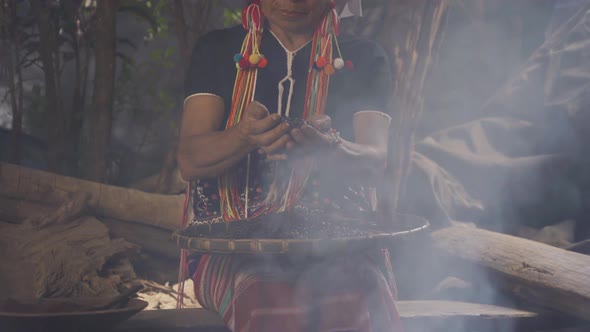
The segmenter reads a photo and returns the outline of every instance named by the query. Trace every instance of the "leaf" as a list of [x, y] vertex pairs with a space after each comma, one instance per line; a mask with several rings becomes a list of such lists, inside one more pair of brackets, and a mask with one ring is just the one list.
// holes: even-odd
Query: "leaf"
[[150, 52], [150, 57], [152, 60], [157, 62], [157, 61], [161, 60], [162, 57], [161, 52], [159, 49], [155, 49]]
[[163, 56], [164, 58], [168, 58], [174, 55], [174, 49], [175, 51], [174, 47], [168, 47], [164, 52]]

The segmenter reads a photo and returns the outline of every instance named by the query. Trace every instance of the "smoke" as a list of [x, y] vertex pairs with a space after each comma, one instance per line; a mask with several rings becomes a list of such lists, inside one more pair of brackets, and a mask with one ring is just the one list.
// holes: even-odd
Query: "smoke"
[[[552, 244], [572, 242], [574, 225], [582, 210], [584, 197], [580, 182], [585, 173], [579, 153], [579, 138], [573, 125], [583, 123], [584, 98], [572, 98], [570, 106], [580, 111], [576, 122], [566, 109], [546, 104], [549, 61], [541, 61], [505, 94], [495, 94], [515, 73], [548, 36], [588, 1], [560, 1], [546, 2], [524, 1], [502, 1], [474, 14], [468, 7], [453, 6], [450, 10], [443, 46], [427, 81], [425, 108], [418, 130], [412, 172], [401, 204], [407, 212], [424, 216], [432, 222], [435, 228], [457, 222], [530, 238]], [[401, 299], [445, 299], [519, 307], [523, 305], [512, 296], [500, 291], [499, 282], [506, 282], [475, 267], [471, 268], [441, 258], [433, 249], [420, 245], [399, 248], [405, 252], [394, 253], [394, 269], [397, 273]], [[567, 81], [557, 76], [555, 85], [564, 97], [575, 88], [585, 92], [588, 87], [581, 80]], [[452, 326], [434, 326], [444, 330], [461, 332], [481, 329], [465, 319]], [[587, 56], [569, 54], [559, 65], [564, 66], [587, 62]], [[514, 332], [517, 326], [509, 323], [491, 330]], [[494, 94], [496, 99], [492, 107], [482, 107]], [[433, 327], [417, 326], [415, 331], [428, 331]]]
[[[516, 233], [525, 226], [535, 229], [577, 217], [581, 202], [580, 192], [571, 173], [573, 130], [566, 116], [548, 112], [544, 107], [543, 99], [521, 98], [518, 113], [484, 111], [482, 106], [521, 66], [544, 40], [546, 30], [556, 23], [551, 6], [529, 2], [503, 2], [499, 4], [490, 4], [488, 10], [471, 15], [462, 8], [452, 7], [441, 52], [427, 83], [425, 111], [420, 121], [413, 168], [402, 203], [406, 212], [424, 216], [434, 224], [434, 228], [454, 222], [468, 223], [506, 233]], [[452, 300], [515, 307], [522, 306], [512, 295], [501, 292], [499, 285], [505, 281], [474, 266], [460, 265], [440, 257], [434, 249], [425, 245], [426, 240], [419, 243], [393, 246], [394, 270], [397, 276], [400, 300]], [[462, 319], [422, 322], [417, 318], [408, 323], [412, 331], [445, 330], [463, 332], [483, 329], [481, 321]], [[344, 273], [317, 272], [312, 269], [310, 275], [315, 275], [317, 284], [345, 281]], [[539, 96], [543, 96], [545, 80], [543, 74], [525, 82]], [[515, 331], [518, 327], [514, 321], [505, 320], [487, 328], [497, 331]], [[511, 100], [499, 98], [510, 109]]]
[[[425, 109], [419, 128], [413, 167], [401, 205], [406, 212], [426, 217], [436, 228], [457, 222], [475, 225], [503, 232], [520, 234], [577, 217], [582, 199], [570, 157], [577, 150], [570, 148], [575, 136], [567, 115], [548, 112], [542, 99], [521, 98], [518, 113], [483, 110], [482, 106], [520, 67], [535, 49], [543, 43], [546, 30], [550, 30], [570, 14], [553, 12], [553, 3], [503, 1], [483, 6], [489, 9], [475, 13], [458, 6], [452, 7], [447, 26], [445, 42], [428, 80]], [[521, 305], [514, 297], [499, 291], [499, 283], [505, 281], [474, 266], [465, 266], [443, 258], [425, 241], [399, 241], [391, 247], [400, 300], [451, 300], [516, 307]], [[263, 275], [279, 274], [298, 275], [294, 282], [295, 298], [307, 304], [310, 296], [326, 294], [335, 289], [364, 289], [372, 302], [379, 300], [375, 285], [380, 282], [365, 260], [356, 256], [346, 256], [337, 261], [321, 261], [301, 269], [298, 263], [291, 265], [271, 260], [258, 262]], [[417, 332], [435, 330], [463, 332], [485, 329], [506, 332], [517, 331], [516, 323], [509, 320], [499, 322], [495, 325], [482, 326], [482, 320], [457, 319], [425, 322], [419, 318], [408, 321], [409, 330]], [[543, 96], [546, 79], [542, 74], [524, 82], [539, 96]], [[555, 239], [528, 233], [529, 238], [551, 242]], [[263, 303], [277, 294], [265, 293], [259, 295]], [[506, 109], [515, 108], [510, 100], [500, 98], [499, 103], [505, 102]], [[560, 233], [558, 241], [572, 240]], [[377, 320], [387, 320], [376, 310]], [[572, 221], [561, 223], [571, 229]], [[286, 265], [297, 270], [281, 270]], [[428, 307], [416, 309], [426, 313]], [[342, 311], [341, 317], [348, 318]]]

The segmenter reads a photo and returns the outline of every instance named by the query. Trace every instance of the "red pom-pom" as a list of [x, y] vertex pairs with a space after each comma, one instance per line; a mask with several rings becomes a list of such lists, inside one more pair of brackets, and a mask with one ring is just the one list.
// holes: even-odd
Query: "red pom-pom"
[[335, 2], [336, 1], [333, 0], [329, 1], [328, 5], [330, 9], [334, 9], [336, 6]]
[[354, 65], [352, 61], [351, 60], [347, 60], [344, 65], [346, 69], [351, 70], [355, 69], [354, 68]]
[[324, 68], [328, 63], [325, 57], [321, 56], [323, 57], [319, 57], [316, 62], [316, 66], [321, 69], [322, 68]]
[[258, 63], [258, 67], [260, 68], [264, 68], [266, 67], [268, 63], [267, 59], [263, 57]]
[[250, 63], [248, 59], [246, 58], [242, 58], [238, 63], [241, 69], [246, 69], [250, 67]]

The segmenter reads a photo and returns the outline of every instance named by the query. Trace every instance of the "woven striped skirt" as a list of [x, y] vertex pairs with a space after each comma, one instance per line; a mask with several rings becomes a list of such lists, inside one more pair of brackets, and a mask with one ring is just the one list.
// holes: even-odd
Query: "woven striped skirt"
[[389, 267], [384, 269], [377, 256], [386, 255], [385, 259], [389, 262], [387, 251], [374, 256], [364, 255], [327, 258], [315, 261], [297, 261], [282, 257], [263, 257], [224, 255], [201, 255], [189, 262], [197, 299], [203, 307], [218, 312], [232, 332], [268, 332], [285, 331], [300, 332], [304, 331], [331, 332], [399, 332], [403, 330], [398, 312], [394, 301], [396, 294], [394, 281]]

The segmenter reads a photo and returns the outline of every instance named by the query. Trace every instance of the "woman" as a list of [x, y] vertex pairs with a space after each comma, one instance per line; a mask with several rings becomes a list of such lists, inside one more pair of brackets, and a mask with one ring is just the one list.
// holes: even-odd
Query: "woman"
[[[338, 6], [327, 0], [256, 0], [244, 10], [242, 26], [212, 32], [201, 38], [193, 53], [183, 113], [178, 158], [181, 173], [190, 184], [189, 223], [228, 222], [300, 209], [345, 213], [375, 209], [372, 186], [381, 179], [387, 161], [387, 141], [390, 118], [386, 113], [392, 86], [390, 67], [385, 53], [377, 44], [366, 40], [338, 36]], [[195, 293], [202, 306], [218, 312], [232, 331], [402, 331], [394, 301], [395, 290], [386, 250], [373, 255], [364, 254], [296, 262], [284, 259], [220, 255], [196, 255], [188, 259], [188, 270], [195, 283]], [[306, 123], [289, 123], [285, 118], [304, 118]]]

